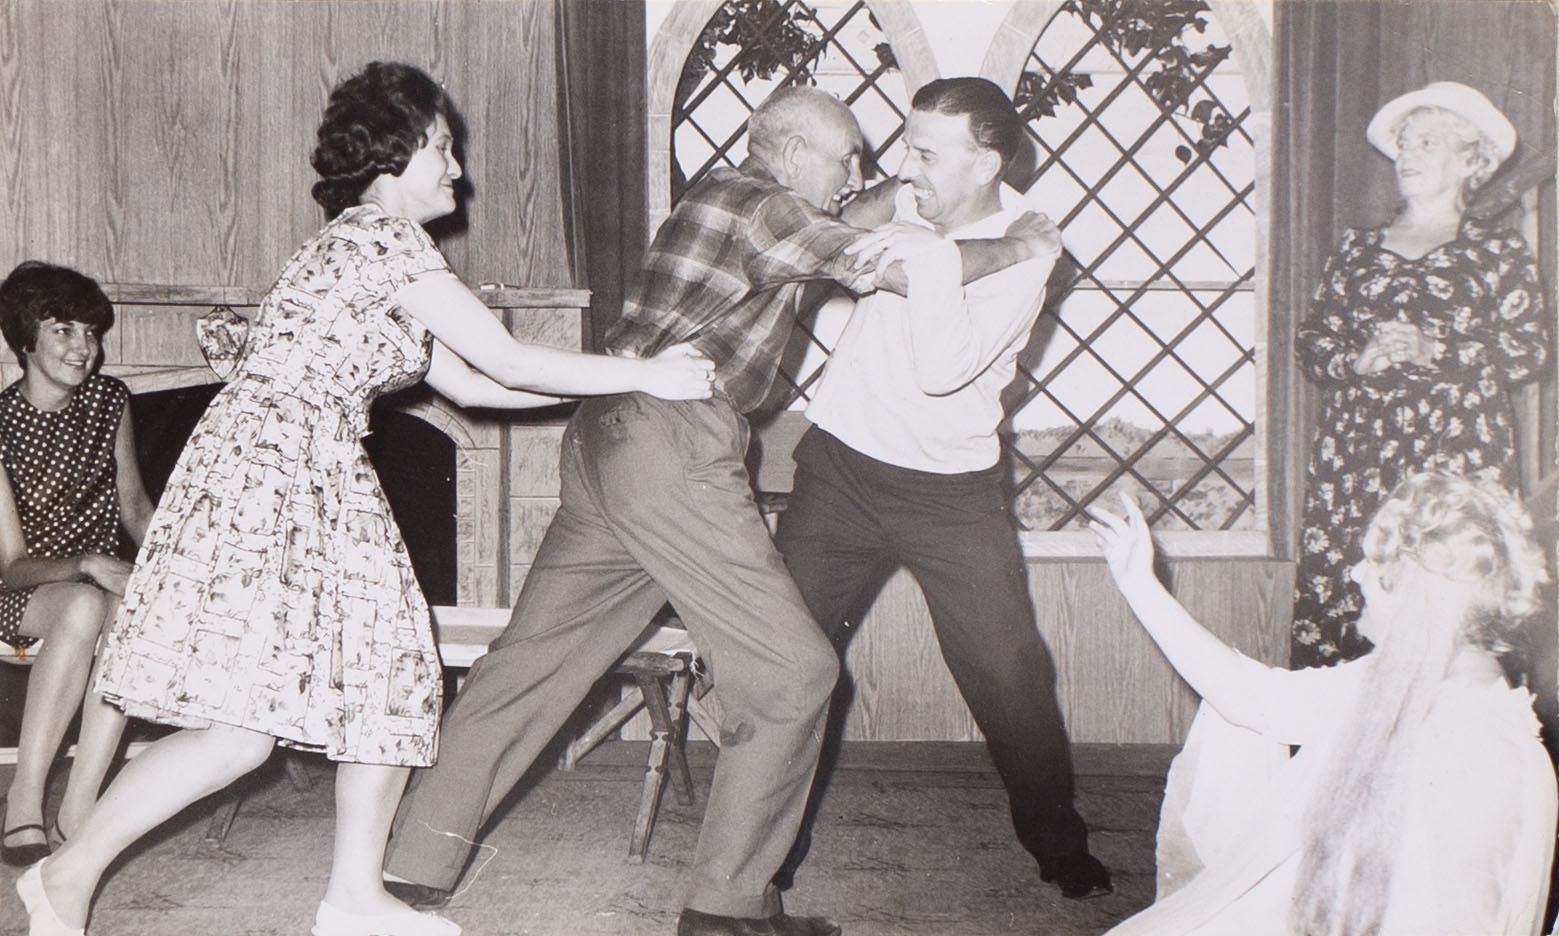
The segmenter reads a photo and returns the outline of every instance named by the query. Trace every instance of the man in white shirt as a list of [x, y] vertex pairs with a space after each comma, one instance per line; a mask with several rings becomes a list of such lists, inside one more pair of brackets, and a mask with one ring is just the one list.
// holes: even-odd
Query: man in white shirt
[[[884, 581], [900, 565], [912, 572], [926, 597], [943, 655], [983, 735], [1007, 790], [1018, 839], [1036, 857], [1043, 880], [1056, 882], [1065, 896], [1079, 899], [1111, 892], [1110, 874], [1087, 850], [1087, 829], [1074, 807], [1069, 743], [1055, 695], [1055, 667], [1036, 626], [1000, 456], [1001, 391], [1014, 377], [1016, 362], [1040, 310], [1047, 278], [1061, 247], [1057, 229], [1052, 252], [963, 285], [956, 240], [999, 236], [1023, 208], [1005, 203], [1001, 175], [1023, 143], [1023, 121], [1001, 88], [982, 78], [935, 80], [916, 93], [906, 128], [907, 153], [892, 200], [893, 217], [905, 224], [895, 245], [909, 279], [908, 298], [879, 291], [858, 301], [805, 414], [812, 424], [795, 449], [795, 485], [778, 527], [776, 540], [813, 616], [840, 647]], [[807, 847], [805, 830], [787, 871]]]

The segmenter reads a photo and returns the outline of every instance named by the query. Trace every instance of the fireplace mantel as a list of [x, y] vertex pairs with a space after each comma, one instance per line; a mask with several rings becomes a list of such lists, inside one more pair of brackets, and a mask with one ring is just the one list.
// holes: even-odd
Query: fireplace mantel
[[[454, 441], [456, 447], [457, 527], [457, 593], [460, 606], [508, 607], [512, 603], [557, 504], [557, 461], [565, 414], [558, 409], [510, 414], [486, 410], [464, 411], [433, 393], [410, 394], [397, 408], [429, 423]], [[133, 393], [140, 394], [216, 383], [219, 379], [208, 366], [196, 340], [196, 320], [216, 306], [226, 306], [250, 318], [264, 293], [247, 287], [108, 283], [102, 287], [116, 308], [117, 322], [105, 338], [103, 370], [125, 381]], [[492, 285], [479, 287], [477, 293], [519, 340], [558, 347], [581, 348], [589, 290]], [[0, 356], [0, 380], [7, 384], [21, 376], [19, 367], [7, 348]]]

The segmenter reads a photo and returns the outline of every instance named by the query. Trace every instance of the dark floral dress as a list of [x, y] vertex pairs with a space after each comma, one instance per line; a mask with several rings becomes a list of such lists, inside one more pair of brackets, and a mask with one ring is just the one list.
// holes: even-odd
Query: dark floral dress
[[[29, 557], [68, 558], [94, 553], [113, 555], [118, 547], [120, 520], [115, 443], [129, 397], [127, 386], [115, 378], [95, 373], [76, 389], [65, 408], [52, 412], [35, 408], [22, 393], [20, 380], [0, 391], [0, 461], [6, 469]], [[36, 642], [17, 633], [36, 586], [18, 588], [0, 587], [0, 640], [20, 649]]]
[[215, 397], [180, 456], [148, 530], [118, 618], [104, 643], [98, 689], [133, 715], [187, 728], [223, 723], [266, 733], [287, 745], [321, 751], [336, 761], [419, 766], [435, 759], [442, 677], [429, 613], [406, 550], [360, 440], [368, 431], [369, 405], [376, 396], [419, 381], [429, 365], [433, 336], [394, 303], [398, 290], [426, 276], [453, 276], [435, 245], [419, 225], [365, 204], [345, 211], [298, 251], [262, 301], [231, 382]]
[[[1322, 387], [1322, 408], [1315, 447], [1308, 469], [1292, 634], [1292, 666], [1326, 665], [1362, 655], [1371, 645], [1354, 629], [1363, 601], [1348, 572], [1362, 558], [1361, 535], [1379, 504], [1406, 475], [1429, 468], [1441, 468], [1515, 487], [1515, 444], [1511, 389], [1535, 377], [1548, 358], [1550, 339], [1535, 262], [1522, 237], [1466, 220], [1457, 238], [1412, 261], [1380, 246], [1385, 228], [1350, 229], [1326, 264], [1311, 307], [1297, 333], [1297, 354], [1305, 373]], [[1401, 364], [1374, 375], [1355, 375], [1352, 364], [1380, 321], [1397, 320], [1416, 325], [1435, 338], [1433, 365]]]

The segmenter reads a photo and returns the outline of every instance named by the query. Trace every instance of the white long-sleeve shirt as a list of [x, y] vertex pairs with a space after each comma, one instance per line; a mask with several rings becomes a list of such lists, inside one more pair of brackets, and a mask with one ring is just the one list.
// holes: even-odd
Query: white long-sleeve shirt
[[[830, 357], [806, 415], [809, 420], [859, 452], [892, 465], [943, 475], [988, 469], [1000, 456], [996, 430], [1003, 416], [999, 395], [1015, 374], [1016, 361], [1040, 310], [1050, 262], [1037, 259], [1019, 263], [963, 287], [960, 257], [952, 240], [906, 264], [909, 286], [907, 298], [880, 290], [859, 300]], [[947, 234], [953, 240], [1000, 237], [1024, 209], [1016, 193], [1003, 188], [1001, 210]], [[931, 227], [915, 210], [911, 186], [905, 186], [895, 196], [895, 220]]]

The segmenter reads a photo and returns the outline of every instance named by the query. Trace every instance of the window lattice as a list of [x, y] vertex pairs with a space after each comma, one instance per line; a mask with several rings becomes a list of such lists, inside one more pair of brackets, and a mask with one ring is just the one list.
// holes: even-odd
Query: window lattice
[[[1260, 530], [1256, 401], [1255, 214], [1251, 203], [1255, 162], [1244, 83], [1231, 58], [1215, 56], [1194, 68], [1195, 86], [1169, 106], [1150, 93], [1152, 55], [1115, 50], [1079, 13], [1065, 7], [1045, 26], [1030, 52], [1025, 81], [1039, 85], [1059, 74], [1086, 75], [1072, 102], [1047, 115], [1030, 100], [1025, 110], [1037, 154], [1029, 196], [1062, 224], [1069, 255], [1007, 398], [1015, 510], [1023, 527], [1032, 533], [1082, 528], [1090, 503], [1117, 510], [1116, 491], [1136, 497], [1159, 530]], [[863, 2], [809, 5], [793, 0], [780, 11], [811, 35], [806, 54], [768, 78], [743, 76], [748, 53], [725, 45], [673, 116], [674, 196], [717, 164], [736, 164], [745, 156], [745, 119], [772, 89], [807, 79], [850, 102], [868, 143], [863, 168], [897, 169], [908, 97], [881, 32]], [[804, 317], [778, 382], [787, 400], [801, 407], [848, 308], [837, 304]], [[1220, 138], [1211, 146], [1192, 110], [1216, 112]], [[1215, 23], [1208, 23], [1206, 42], [1220, 41]]]
[[696, 82], [684, 80], [672, 116], [673, 200], [717, 165], [737, 165], [746, 155], [747, 119], [760, 102], [778, 87], [810, 83], [835, 94], [852, 108], [868, 144], [862, 156], [862, 172], [871, 179], [885, 163], [892, 170], [908, 107], [908, 97], [885, 38], [863, 0], [850, 3], [806, 3], [799, 0], [774, 3], [763, 19], [752, 24], [752, 31], [772, 33], [783, 30], [794, 37], [787, 51], [795, 54], [790, 61], [769, 46], [714, 45], [712, 57]]
[[[1086, 73], [1092, 82], [1077, 92], [1075, 104], [1028, 123], [1039, 154], [1034, 186], [1065, 232], [1074, 285], [1044, 320], [1052, 327], [1039, 353], [1022, 368], [1011, 420], [1017, 511], [1027, 528], [1056, 530], [1084, 525], [1089, 503], [1115, 510], [1117, 490], [1136, 497], [1160, 529], [1231, 530], [1257, 526], [1256, 348], [1253, 292], [1255, 221], [1252, 205], [1254, 156], [1244, 84], [1229, 57], [1195, 70], [1196, 89], [1175, 108], [1166, 107], [1148, 91], [1149, 54], [1121, 54], [1074, 11], [1063, 10], [1046, 25], [1030, 53], [1028, 70], [1039, 75]], [[1193, 99], [1228, 117], [1222, 146], [1201, 145], [1201, 129], [1185, 105]]]

